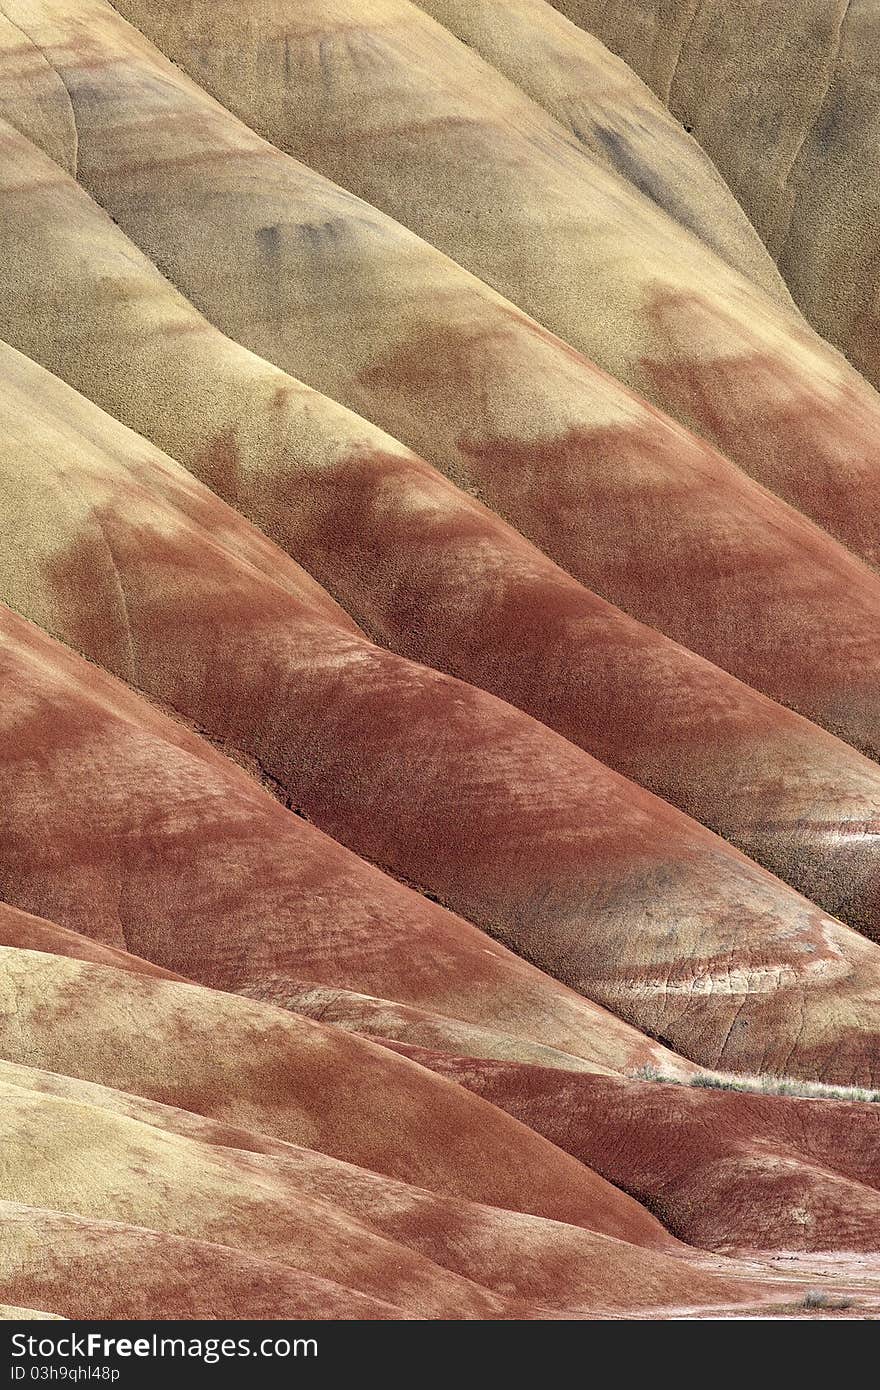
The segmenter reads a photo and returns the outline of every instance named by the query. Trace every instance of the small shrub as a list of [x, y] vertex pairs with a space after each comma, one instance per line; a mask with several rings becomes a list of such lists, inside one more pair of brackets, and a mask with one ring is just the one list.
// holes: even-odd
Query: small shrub
[[646, 1064], [631, 1074], [631, 1079], [641, 1081], [648, 1081], [659, 1082], [665, 1080], [658, 1068], [652, 1065]]
[[802, 1301], [802, 1307], [807, 1308], [820, 1308], [830, 1311], [840, 1311], [848, 1309], [852, 1306], [851, 1300], [829, 1295], [820, 1290], [812, 1290], [807, 1292]]

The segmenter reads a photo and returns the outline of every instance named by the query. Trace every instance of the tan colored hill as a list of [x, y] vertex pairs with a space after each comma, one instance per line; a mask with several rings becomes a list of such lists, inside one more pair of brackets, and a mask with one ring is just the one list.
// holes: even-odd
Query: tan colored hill
[[[275, 983], [274, 989], [260, 983], [252, 987], [254, 996], [310, 1018], [384, 1041], [392, 1039], [405, 1044], [445, 1050], [456, 1055], [515, 1060], [568, 1070], [613, 1071], [595, 1060], [587, 1061], [545, 1045], [407, 1005], [332, 986], [291, 980]], [[126, 951], [105, 945], [79, 933], [0, 903], [0, 945], [39, 951], [165, 979], [186, 979]], [[681, 1060], [674, 1065], [678, 1074], [687, 1075], [690, 1069]], [[248, 997], [251, 992], [246, 984], [237, 991]]]
[[[383, 435], [229, 343], [179, 299], [72, 182], [11, 134], [6, 228], [18, 255], [7, 260], [6, 290], [16, 311], [4, 331], [134, 425], [171, 449], [310, 567], [367, 628], [400, 650], [477, 682], [508, 698], [704, 821], [857, 926], [871, 930], [875, 908], [873, 769], [841, 748], [584, 592], [465, 494], [452, 488]], [[880, 607], [877, 583], [822, 538], [789, 517], [760, 532], [768, 500], [754, 496], [736, 531], [742, 564], [730, 571], [728, 522], [713, 541], [705, 513], [722, 515], [722, 497], [704, 499], [702, 515], [690, 490], [681, 518], [692, 543], [690, 554], [671, 554], [665, 535], [629, 534], [623, 571], [629, 590], [657, 605], [659, 565], [668, 565], [666, 592], [716, 645], [727, 627], [721, 659], [747, 635], [756, 649], [748, 665], [772, 663], [772, 685], [873, 749], [876, 650], [866, 628]], [[687, 564], [714, 574], [714, 588], [682, 587]], [[628, 503], [650, 515], [659, 495], [647, 475], [647, 489]], [[777, 604], [767, 609], [765, 573], [773, 574]], [[827, 835], [831, 820], [847, 824], [845, 837]], [[76, 252], [83, 243], [102, 250], [93, 260]], [[617, 494], [607, 500], [608, 515], [621, 509]], [[841, 631], [841, 612], [851, 614], [849, 630]], [[846, 607], [835, 599], [845, 579]]]
[[418, 8], [428, 13], [540, 105], [594, 157], [762, 289], [785, 305], [789, 299], [782, 277], [756, 231], [703, 149], [632, 70], [591, 34], [574, 25], [546, 0], [483, 0], [476, 6], [468, 0], [416, 0]]
[[844, 0], [778, 0], [738, 8], [732, 23], [729, 6], [718, 2], [698, 5], [689, 0], [637, 0], [637, 4], [599, 3], [594, 0], [551, 0], [557, 9], [604, 41], [638, 73], [711, 156], [771, 252], [797, 302], [812, 324], [876, 385], [880, 380], [877, 298], [877, 155], [880, 142], [876, 97], [878, 77], [878, 18], [873, 5], [847, 5]]
[[[780, 141], [804, 120], [786, 175], [724, 180], [724, 154], [767, 109], [761, 86], [775, 46], [745, 63], [740, 23], [712, 45], [718, 7], [605, 7], [602, 37], [637, 54], [651, 87], [589, 31], [590, 6], [440, 0], [215, 0], [0, 0], [0, 1318], [516, 1321], [880, 1317], [880, 1026], [880, 583], [876, 393], [801, 317], [806, 283], [871, 284], [848, 242], [872, 195], [866, 176], [838, 241], [822, 231], [793, 275], [789, 250], [810, 239], [825, 213], [805, 209], [814, 139], [849, 61], [853, 16], [780, 14], [770, 5], [755, 32], [800, 37], [779, 65]], [[782, 256], [742, 188], [770, 190], [791, 215]], [[829, 85], [808, 95], [799, 62], [815, 50]], [[676, 122], [683, 92], [701, 111], [690, 132]], [[753, 73], [755, 111], [730, 109]]]
[[[874, 564], [880, 555], [878, 479], [871, 443], [880, 419], [880, 398], [793, 313], [769, 299], [621, 177], [587, 156], [581, 144], [542, 108], [408, 0], [262, 0], [245, 11], [233, 1], [121, 0], [124, 11], [218, 99], [269, 140], [386, 212], [451, 256], [593, 361], [720, 446], [744, 470], [810, 516]], [[89, 94], [89, 119], [77, 158], [81, 178], [129, 230], [134, 213], [124, 192], [131, 156], [119, 146], [121, 125], [111, 114], [144, 58], [131, 37], [97, 0], [58, 0], [29, 7], [30, 33], [50, 54], [76, 102], [81, 81]], [[170, 207], [136, 236], [221, 323], [226, 291], [215, 275], [210, 283], [185, 245], [186, 233]], [[442, 348], [460, 364], [473, 350], [473, 334], [443, 339], [412, 331], [402, 350], [387, 353], [382, 372], [422, 381], [424, 366]], [[469, 419], [458, 417], [458, 445], [469, 458], [516, 466], [515, 437], [498, 428], [489, 441], [474, 434]], [[256, 311], [246, 340], [260, 353], [279, 361], [285, 348], [277, 320]], [[88, 23], [95, 52], [114, 53], [114, 62], [79, 72], [72, 13]], [[569, 431], [541, 433], [558, 467], [588, 442], [571, 436]], [[425, 454], [422, 442], [401, 419], [380, 421]], [[283, 262], [287, 219], [273, 221]], [[189, 197], [204, 175], [188, 168]], [[274, 243], [263, 251], [274, 284]], [[182, 126], [190, 103], [185, 97], [177, 114]]]
[[[104, 10], [105, 58], [90, 65], [110, 82], [95, 135], [96, 179], [88, 179], [85, 135], [78, 135], [77, 171], [132, 236], [229, 333], [389, 428], [479, 494], [575, 576], [634, 615], [871, 753], [877, 750], [877, 579], [709, 449], [704, 448], [401, 227], [279, 153], [211, 103], [130, 29]], [[197, 470], [232, 500], [261, 461], [276, 465], [287, 415], [285, 382], [268, 383], [256, 363], [233, 364], [189, 312], [141, 278], [124, 240], [90, 270], [75, 249], [93, 211], [32, 148], [10, 135], [7, 176], [9, 339]], [[296, 250], [316, 220], [346, 229], [324, 245], [317, 260]], [[30, 114], [55, 110], [61, 141], [69, 127], [67, 99], [54, 83]], [[269, 277], [258, 233], [279, 220], [293, 229], [272, 253]], [[131, 170], [131, 120], [146, 123], [149, 162]], [[852, 497], [846, 507], [861, 527], [871, 508]], [[17, 120], [29, 124], [21, 83], [14, 83]], [[49, 286], [43, 273], [48, 259], [61, 263]], [[132, 349], [132, 332], [141, 333], [145, 317], [151, 332]], [[200, 155], [183, 157], [197, 129]], [[168, 361], [183, 355], [180, 378], [169, 372]], [[156, 197], [130, 197], [132, 181]], [[413, 360], [406, 345], [416, 338], [424, 347]]]
[[[116, 968], [2, 947], [2, 987], [8, 1013], [3, 1032], [3, 1056], [11, 1062], [105, 1084], [241, 1128], [251, 1128], [452, 1196], [464, 1196], [514, 1210], [529, 1211], [662, 1249], [675, 1245], [659, 1223], [636, 1203], [522, 1125], [453, 1084], [371, 1042], [271, 1006], [183, 983], [152, 980]], [[347, 1078], [337, 1094], [333, 1075]], [[377, 1090], [385, 1097], [381, 1109], [373, 1103]]]
[[[7, 952], [6, 975], [18, 986], [18, 1013], [32, 1035], [60, 1052], [55, 1006], [74, 988], [83, 1008], [64, 1013], [80, 1046], [66, 1053], [81, 1080], [14, 1062], [0, 1066], [7, 1137], [5, 1231], [3, 1276], [19, 1298], [49, 1291], [65, 1313], [114, 1307], [129, 1315], [152, 1286], [157, 1261], [180, 1249], [179, 1274], [152, 1307], [179, 1308], [195, 1265], [213, 1275], [182, 1304], [185, 1315], [218, 1301], [217, 1276], [229, 1265], [235, 1292], [242, 1259], [301, 1270], [306, 1238], [308, 1277], [297, 1302], [313, 1316], [340, 1316], [340, 1294], [313, 1279], [315, 1269], [341, 1272], [359, 1292], [378, 1280], [408, 1315], [451, 1314], [468, 1317], [572, 1316], [637, 1308], [758, 1303], [786, 1307], [809, 1292], [810, 1281], [782, 1284], [773, 1273], [673, 1252], [655, 1228], [641, 1221], [634, 1203], [618, 1196], [601, 1216], [596, 1200], [614, 1192], [595, 1180], [583, 1214], [588, 1223], [625, 1220], [615, 1238], [462, 1200], [466, 1191], [492, 1192], [485, 1120], [479, 1127], [480, 1170], [468, 1165], [463, 1150], [434, 1153], [430, 1192], [351, 1166], [328, 1153], [369, 1155], [358, 1110], [358, 1075], [374, 1088], [379, 1052], [367, 1044], [346, 1044], [334, 1030], [311, 1023], [290, 1027], [274, 1009], [240, 1006], [194, 987], [149, 981], [102, 967]], [[408, 1086], [411, 1106], [429, 1098], [439, 1146], [450, 1101], [467, 1106], [467, 1092], [385, 1052], [383, 1095], [394, 1075]], [[231, 1072], [210, 1091], [189, 1077], [188, 1109], [173, 1108], [181, 1094], [174, 1052], [183, 1044], [188, 1062], [216, 1073], [217, 1037], [229, 1046], [229, 1059], [247, 1059], [247, 1080], [236, 1101]], [[330, 1133], [321, 1101], [320, 1050], [345, 1047], [350, 1111]], [[408, 1154], [399, 1100], [387, 1114], [394, 1133], [374, 1118], [371, 1166], [386, 1170]], [[106, 1250], [111, 1261], [136, 1239], [145, 1250], [142, 1283], [125, 1274], [110, 1291], [93, 1263]], [[531, 1187], [531, 1200], [552, 1202], [552, 1173], [571, 1161], [549, 1147], [541, 1160], [532, 1135], [532, 1159], [549, 1167], [543, 1200]], [[501, 1124], [509, 1156], [532, 1132], [509, 1121]], [[255, 1276], [253, 1292], [238, 1309], [265, 1306], [266, 1289]], [[51, 1235], [53, 1258], [48, 1267], [36, 1259], [35, 1242]], [[250, 1027], [250, 1044], [243, 1050], [230, 1024], [237, 1016]], [[570, 1169], [564, 1199], [571, 1220], [578, 1180]], [[520, 1069], [540, 1085], [550, 1076], [537, 1068]], [[276, 1071], [282, 1037], [289, 1044], [283, 1071]], [[276, 1087], [281, 1074], [289, 1080], [286, 1105]], [[354, 1300], [352, 1316], [375, 1316], [371, 1311]], [[128, 1091], [108, 1090], [103, 1082], [124, 1080]], [[95, 1008], [102, 997], [119, 1011]], [[421, 1153], [427, 1159], [431, 1142], [425, 1133]], [[254, 1081], [262, 1076], [263, 1107]], [[614, 1128], [605, 1106], [605, 1133]], [[492, 1076], [481, 1063], [476, 1076]]]
[[[389, 1277], [386, 1264], [393, 1263], [398, 1307], [419, 1317], [442, 1310], [456, 1316], [510, 1317], [588, 1314], [598, 1309], [621, 1312], [633, 1307], [762, 1302], [786, 1304], [799, 1293], [754, 1269], [697, 1259], [668, 1242], [655, 1252], [638, 1241], [638, 1227], [628, 1230], [638, 1244], [558, 1223], [443, 1198], [264, 1135], [239, 1130], [96, 1085], [9, 1064], [0, 1069], [0, 1086], [14, 1137], [8, 1181], [15, 1192], [36, 1198], [48, 1185], [53, 1207], [71, 1211], [78, 1221], [105, 1222], [108, 1210], [149, 1232], [180, 1239], [199, 1221], [199, 1242], [212, 1233], [216, 1260], [242, 1253], [295, 1269], [308, 1239], [308, 1267], [340, 1268], [358, 1289]], [[32, 1203], [30, 1221], [23, 1211], [11, 1254], [41, 1222]], [[56, 1136], [89, 1160], [80, 1169], [59, 1155], [52, 1142]], [[60, 1252], [65, 1263], [78, 1253], [79, 1226], [71, 1222]], [[145, 1162], [161, 1187], [161, 1197], [139, 1180]], [[432, 1074], [400, 1061], [430, 1089]], [[45, 1138], [34, 1145], [34, 1120]], [[23, 1289], [19, 1271], [13, 1287]]]
[[29, 1308], [15, 1311], [15, 1319], [54, 1316], [111, 1320], [165, 1317], [172, 1319], [252, 1318], [281, 1320], [289, 1317], [370, 1320], [401, 1320], [405, 1311], [385, 1301], [377, 1301], [303, 1270], [250, 1256], [229, 1247], [181, 1238], [119, 1222], [90, 1220], [49, 1208], [38, 1209], [5, 1202], [0, 1207], [4, 1235], [2, 1277], [4, 1284], [37, 1304], [65, 1308], [63, 1315]]

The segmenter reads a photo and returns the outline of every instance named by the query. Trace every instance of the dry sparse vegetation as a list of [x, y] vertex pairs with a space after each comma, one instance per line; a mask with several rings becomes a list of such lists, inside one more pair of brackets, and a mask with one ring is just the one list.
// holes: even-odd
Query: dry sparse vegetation
[[664, 1073], [655, 1067], [645, 1066], [632, 1074], [632, 1079], [657, 1082], [671, 1085], [745, 1092], [811, 1099], [825, 1099], [865, 1103], [880, 1103], [880, 1090], [858, 1087], [851, 1087], [812, 1082], [793, 1077], [776, 1075], [742, 1075], [708, 1072], [699, 1073], [687, 1081]]

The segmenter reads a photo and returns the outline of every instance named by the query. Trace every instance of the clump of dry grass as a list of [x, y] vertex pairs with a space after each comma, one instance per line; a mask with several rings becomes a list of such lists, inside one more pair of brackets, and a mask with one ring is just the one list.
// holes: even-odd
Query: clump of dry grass
[[829, 1311], [841, 1311], [852, 1307], [852, 1300], [827, 1294], [820, 1290], [811, 1290], [806, 1293], [802, 1301], [802, 1307], [807, 1308], [819, 1308]]
[[715, 1072], [702, 1072], [685, 1081], [663, 1073], [653, 1066], [645, 1066], [632, 1074], [632, 1079], [658, 1082], [668, 1084], [806, 1098], [840, 1100], [865, 1103], [880, 1103], [880, 1090], [827, 1084], [778, 1075], [744, 1075]]

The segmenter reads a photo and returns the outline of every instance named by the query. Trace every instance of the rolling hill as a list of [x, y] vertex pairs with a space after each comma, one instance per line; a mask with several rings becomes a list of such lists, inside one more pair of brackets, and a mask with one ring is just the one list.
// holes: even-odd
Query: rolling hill
[[871, 381], [870, 171], [853, 171], [871, 68], [855, 51], [865, 17], [826, 8], [722, 6], [376, 0], [0, 0], [0, 1314], [3, 1318], [526, 1321], [879, 1316], [880, 1294], [880, 403]]

